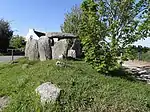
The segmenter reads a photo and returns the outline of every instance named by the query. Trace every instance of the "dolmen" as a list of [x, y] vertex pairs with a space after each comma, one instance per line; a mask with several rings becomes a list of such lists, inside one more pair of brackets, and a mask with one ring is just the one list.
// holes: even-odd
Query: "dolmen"
[[47, 32], [49, 33], [45, 33], [45, 35], [40, 36], [39, 39], [29, 38], [26, 43], [25, 52], [25, 56], [30, 60], [35, 60], [40, 59], [41, 61], [45, 61], [51, 59], [62, 59], [70, 57], [73, 58], [80, 58], [81, 56], [82, 51], [81, 48], [81, 43], [78, 37], [74, 35], [68, 33], [54, 32]]

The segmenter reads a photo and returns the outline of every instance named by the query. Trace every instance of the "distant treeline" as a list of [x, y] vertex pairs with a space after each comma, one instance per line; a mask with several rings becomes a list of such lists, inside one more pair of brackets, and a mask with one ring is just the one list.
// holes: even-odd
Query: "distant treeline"
[[145, 53], [149, 51], [150, 49], [149, 47], [143, 47], [139, 45], [140, 46], [135, 46], [134, 44], [131, 48], [138, 52], [142, 52]]
[[131, 45], [133, 46], [129, 46], [128, 49], [127, 47], [124, 53], [124, 56], [131, 60], [136, 60], [134, 59], [138, 60], [140, 57], [140, 60], [146, 61], [150, 61], [150, 48], [148, 47], [143, 47], [139, 45], [140, 46]]

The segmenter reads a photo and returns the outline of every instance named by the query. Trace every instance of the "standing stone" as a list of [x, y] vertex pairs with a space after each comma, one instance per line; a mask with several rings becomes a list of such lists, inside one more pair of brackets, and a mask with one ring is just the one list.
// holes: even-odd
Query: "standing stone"
[[74, 50], [68, 50], [68, 56], [67, 57], [77, 58], [76, 57], [76, 51]]
[[37, 87], [35, 91], [37, 91], [35, 92], [39, 94], [41, 99], [41, 103], [43, 103], [43, 104], [56, 101], [60, 94], [61, 89], [60, 89], [50, 82], [45, 82], [47, 83], [44, 83]]
[[38, 48], [40, 59], [41, 61], [45, 61], [45, 60], [53, 58], [52, 57], [52, 51], [51, 46], [51, 42], [49, 38], [45, 36], [44, 36], [40, 37], [40, 39], [38, 41]]
[[81, 57], [82, 53], [81, 43], [79, 39], [75, 39], [73, 40], [73, 44], [71, 48], [71, 49], [76, 51], [76, 57], [79, 58]]
[[28, 57], [30, 45], [31, 38], [29, 38], [26, 44], [25, 49], [25, 57]]
[[30, 60], [37, 60], [38, 58], [38, 41], [34, 39], [30, 39], [27, 43], [26, 51], [26, 55], [29, 59]]
[[68, 44], [67, 39], [63, 39], [59, 41], [57, 42], [56, 42], [52, 49], [52, 58], [55, 59], [60, 59], [60, 55], [61, 56], [67, 57], [68, 52], [67, 54], [68, 50]]
[[64, 59], [65, 58], [64, 55], [60, 55], [58, 59]]
[[7, 107], [8, 103], [9, 105], [10, 99], [10, 98], [6, 96], [2, 96], [4, 97], [0, 97], [0, 112], [6, 107]]

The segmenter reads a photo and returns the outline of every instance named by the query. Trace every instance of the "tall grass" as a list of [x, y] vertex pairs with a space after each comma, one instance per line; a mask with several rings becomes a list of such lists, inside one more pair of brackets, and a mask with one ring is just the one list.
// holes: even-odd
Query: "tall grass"
[[[132, 81], [118, 77], [105, 76], [96, 72], [96, 71], [92, 69], [90, 65], [82, 61], [63, 61], [68, 65], [64, 67], [57, 67], [55, 64], [56, 61], [54, 60], [44, 62], [34, 61], [30, 62], [25, 59], [21, 59], [18, 63], [10, 64], [5, 64], [0, 67], [0, 96], [9, 96], [11, 99], [11, 101], [7, 108], [5, 108], [4, 112], [150, 112], [150, 86], [145, 84], [146, 83]], [[46, 104], [45, 106], [41, 105], [39, 96], [36, 95], [35, 91], [36, 87], [43, 83], [49, 81], [53, 83], [63, 90], [60, 96], [55, 104]], [[22, 69], [23, 64], [28, 64], [29, 67]]]

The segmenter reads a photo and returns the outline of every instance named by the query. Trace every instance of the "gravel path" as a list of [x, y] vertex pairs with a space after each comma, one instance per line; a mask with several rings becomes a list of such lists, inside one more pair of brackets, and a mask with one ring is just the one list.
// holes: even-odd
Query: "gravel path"
[[132, 67], [139, 67], [150, 66], [150, 62], [147, 62], [135, 60], [131, 61], [132, 60], [128, 61], [125, 61], [123, 65], [123, 66]]
[[136, 79], [147, 82], [149, 85], [150, 83], [150, 62], [148, 62], [133, 60], [135, 61], [128, 61], [124, 62], [123, 66], [129, 69], [127, 70], [133, 74], [135, 75], [133, 75]]
[[[7, 62], [11, 61], [12, 57], [10, 56], [0, 56], [0, 62]], [[14, 56], [14, 60], [20, 58], [24, 56], [22, 56]]]

